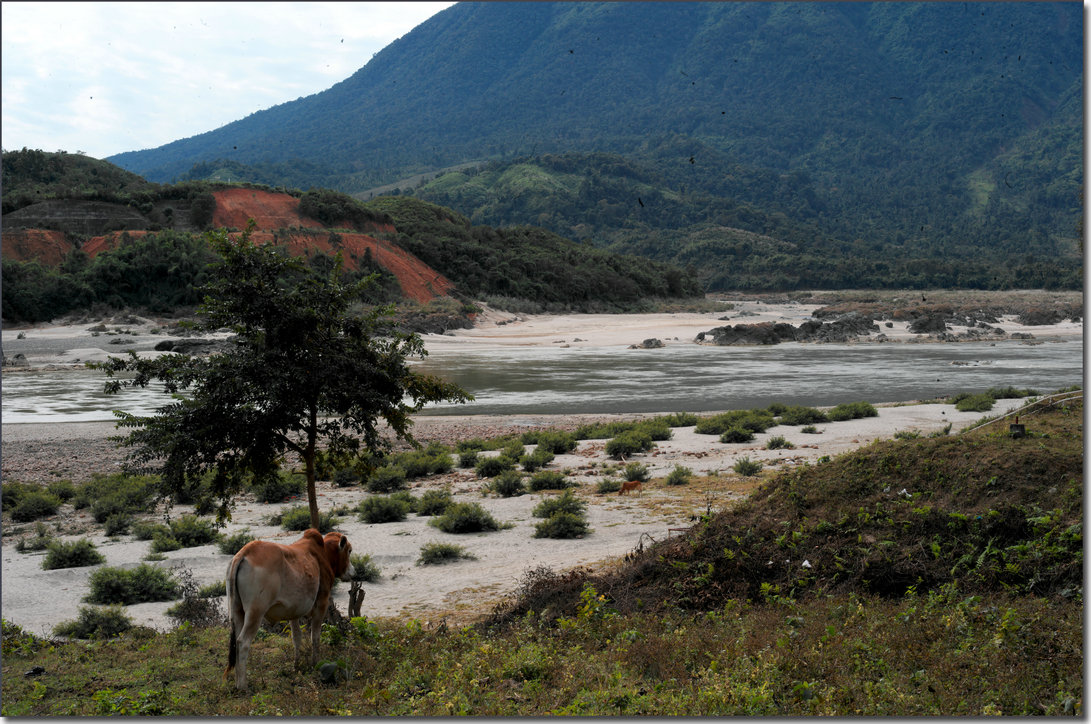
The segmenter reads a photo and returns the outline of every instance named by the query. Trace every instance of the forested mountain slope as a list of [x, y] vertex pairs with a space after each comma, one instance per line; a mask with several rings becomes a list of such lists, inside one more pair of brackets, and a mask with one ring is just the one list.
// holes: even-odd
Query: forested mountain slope
[[[952, 283], [939, 272], [951, 261], [983, 261], [990, 269], [971, 270], [953, 283], [1002, 286], [1009, 282], [991, 266], [1024, 265], [1031, 283], [1041, 277], [1079, 285], [1078, 220], [1082, 212], [1082, 8], [1072, 3], [458, 3], [387, 47], [352, 76], [324, 92], [260, 112], [216, 130], [155, 149], [120, 154], [111, 160], [156, 182], [185, 177], [226, 178], [306, 188], [315, 184], [354, 193], [418, 173], [472, 160], [539, 162], [544, 154], [614, 153], [641, 164], [659, 194], [699, 194], [766, 220], [740, 228], [795, 244], [807, 241], [815, 258], [878, 256], [921, 263], [894, 272], [915, 283]], [[532, 220], [487, 199], [478, 207], [463, 193], [456, 210], [474, 219], [480, 208], [491, 223], [527, 223]], [[625, 222], [602, 222], [592, 241], [634, 251], [637, 243], [623, 241]], [[640, 239], [658, 258], [678, 258], [677, 239]], [[555, 214], [548, 228], [579, 238], [581, 220]], [[818, 283], [794, 271], [809, 265], [797, 252], [781, 283]], [[595, 163], [576, 163], [571, 174], [594, 182]], [[723, 256], [696, 255], [696, 265], [723, 267]], [[745, 275], [768, 275], [767, 265], [754, 264]], [[699, 213], [693, 221], [734, 228]], [[825, 276], [842, 279], [853, 274], [845, 267]], [[722, 283], [737, 283], [741, 275], [729, 273]]]

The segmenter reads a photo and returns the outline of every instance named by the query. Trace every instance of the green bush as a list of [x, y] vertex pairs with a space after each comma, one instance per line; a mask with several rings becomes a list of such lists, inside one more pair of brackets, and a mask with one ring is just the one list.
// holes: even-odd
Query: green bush
[[18, 503], [11, 511], [11, 518], [17, 522], [27, 522], [47, 517], [56, 513], [61, 504], [61, 500], [57, 496], [43, 491], [38, 490], [29, 492], [21, 496]]
[[429, 524], [445, 532], [456, 534], [499, 530], [501, 526], [486, 510], [476, 503], [464, 503], [452, 504], [443, 515], [431, 518]]
[[629, 430], [606, 442], [606, 453], [610, 456], [617, 459], [636, 454], [647, 452], [652, 449], [653, 445], [651, 437], [646, 431]]
[[378, 580], [381, 576], [381, 570], [368, 554], [350, 554], [350, 561], [354, 570], [353, 580], [367, 582], [373, 582]]
[[744, 476], [753, 476], [760, 472], [762, 468], [761, 462], [757, 461], [752, 461], [745, 456], [738, 459], [733, 466], [733, 470], [737, 473]]
[[707, 418], [700, 419], [695, 426], [695, 432], [699, 434], [721, 435], [728, 430], [734, 428], [746, 429], [756, 433], [763, 432], [767, 429], [776, 425], [777, 421], [768, 410], [751, 410], [749, 411], [732, 411]]
[[663, 418], [656, 418], [639, 422], [633, 430], [633, 432], [647, 434], [651, 441], [663, 441], [670, 440], [674, 434], [671, 428]]
[[153, 523], [148, 521], [137, 521], [132, 526], [132, 531], [133, 535], [136, 540], [153, 540], [158, 535], [170, 535], [170, 528], [164, 524]]
[[183, 547], [195, 547], [217, 542], [221, 536], [217, 529], [214, 521], [187, 514], [169, 522], [169, 527], [172, 536], [180, 542]]
[[387, 465], [377, 469], [372, 473], [367, 482], [367, 489], [373, 493], [389, 493], [406, 488], [406, 481], [407, 477], [404, 469], [395, 465]]
[[76, 509], [89, 508], [96, 522], [103, 523], [113, 514], [139, 514], [147, 511], [156, 493], [155, 486], [157, 479], [150, 476], [134, 476], [121, 473], [107, 475], [97, 474], [78, 488], [70, 501]]
[[860, 401], [861, 402], [843, 403], [836, 406], [827, 413], [828, 420], [836, 422], [878, 416], [878, 412], [876, 408], [868, 402]]
[[47, 492], [56, 496], [63, 502], [68, 502], [76, 495], [76, 488], [72, 482], [68, 480], [52, 481], [46, 487]]
[[734, 427], [726, 430], [720, 435], [719, 440], [722, 443], [743, 443], [748, 442], [754, 439], [754, 432], [741, 427]]
[[536, 440], [538, 449], [547, 451], [555, 455], [568, 453], [576, 449], [578, 442], [575, 436], [571, 433], [563, 431], [547, 430], [538, 433]]
[[115, 513], [106, 519], [104, 526], [104, 531], [107, 536], [116, 536], [129, 533], [133, 523], [133, 519], [132, 515], [125, 513]]
[[68, 543], [55, 540], [48, 545], [46, 555], [42, 563], [42, 568], [47, 570], [95, 565], [105, 562], [105, 557], [100, 553], [89, 539], [82, 539]]
[[563, 490], [573, 485], [562, 473], [555, 471], [539, 471], [530, 477], [527, 484], [529, 489], [534, 492], [545, 490]]
[[494, 477], [505, 471], [514, 469], [514, 463], [511, 458], [502, 455], [479, 459], [475, 466], [475, 472], [479, 478]]
[[26, 494], [34, 492], [41, 492], [41, 487], [37, 485], [32, 485], [20, 482], [4, 482], [2, 486], [2, 504], [4, 509], [9, 511], [15, 508]]
[[684, 427], [695, 426], [699, 419], [696, 414], [687, 412], [680, 412], [667, 415], [662, 418], [670, 427]]
[[555, 459], [555, 454], [550, 450], [538, 447], [531, 453], [523, 456], [520, 460], [520, 462], [526, 472], [534, 472], [546, 466]]
[[777, 449], [794, 449], [795, 445], [782, 436], [772, 436], [766, 443], [766, 449], [772, 450]]
[[[311, 527], [309, 506], [293, 506], [271, 517], [272, 524], [278, 524], [286, 530], [293, 531], [303, 531]], [[341, 521], [336, 517], [332, 513], [319, 511], [319, 530], [323, 535], [329, 532]]]
[[358, 474], [352, 468], [342, 468], [333, 473], [332, 478], [332, 483], [337, 487], [348, 487], [358, 482], [360, 478]]
[[215, 582], [199, 588], [198, 594], [200, 598], [215, 598], [227, 595], [226, 594], [226, 580], [218, 580]]
[[590, 529], [586, 520], [582, 515], [560, 512], [539, 523], [535, 527], [534, 538], [565, 539], [581, 538], [589, 533]]
[[801, 433], [810, 434], [820, 434], [820, 431], [813, 425], [808, 425], [801, 428], [800, 431]]
[[357, 507], [360, 521], [373, 524], [402, 521], [406, 519], [412, 506], [403, 499], [395, 498], [391, 496], [373, 496], [364, 499]]
[[43, 522], [39, 521], [35, 523], [35, 535], [32, 537], [21, 537], [17, 542], [15, 547], [18, 552], [25, 552], [46, 550], [51, 542], [56, 540], [53, 534]]
[[650, 478], [650, 472], [648, 468], [644, 463], [636, 462], [631, 462], [625, 465], [624, 471], [625, 481], [632, 481], [647, 482]]
[[151, 551], [154, 553], [162, 553], [181, 549], [183, 546], [181, 542], [172, 536], [169, 532], [165, 533], [160, 532], [155, 534], [152, 540]]
[[473, 467], [477, 464], [479, 451], [475, 450], [466, 450], [459, 453], [459, 466], [462, 468], [469, 468]]
[[1039, 391], [1032, 389], [1021, 389], [1009, 386], [1002, 388], [989, 388], [985, 393], [996, 400], [1005, 399], [1016, 399], [1040, 395]]
[[633, 430], [638, 424], [634, 421], [616, 421], [607, 423], [591, 423], [580, 426], [574, 433], [574, 437], [579, 440], [598, 439], [603, 439], [612, 438], [625, 432]]
[[281, 503], [293, 497], [302, 495], [306, 484], [303, 476], [279, 471], [274, 474], [263, 479], [252, 482], [251, 491], [258, 502], [263, 503]]
[[76, 620], [58, 623], [53, 629], [53, 633], [57, 636], [78, 639], [102, 639], [114, 637], [133, 627], [132, 621], [120, 605], [111, 605], [104, 608], [81, 606]]
[[496, 494], [502, 497], [514, 497], [522, 495], [526, 492], [522, 477], [516, 470], [507, 470], [494, 477], [486, 487], [488, 491]]
[[795, 426], [828, 422], [827, 414], [814, 408], [801, 406], [788, 406], [779, 416], [779, 423], [784, 425]]
[[221, 539], [218, 546], [219, 551], [223, 554], [232, 556], [240, 550], [248, 543], [255, 539], [248, 530], [243, 530], [222, 538]]
[[112, 567], [103, 567], [93, 572], [90, 578], [90, 594], [84, 599], [91, 603], [127, 605], [137, 603], [173, 600], [179, 596], [179, 584], [166, 570], [154, 567], [146, 563], [141, 563], [137, 568], [127, 569]]
[[446, 543], [432, 542], [422, 546], [416, 565], [429, 565], [444, 564], [463, 559], [477, 559], [474, 555], [458, 545]]
[[586, 502], [573, 495], [571, 490], [566, 490], [562, 495], [544, 498], [533, 510], [532, 515], [539, 518], [548, 518], [560, 512], [582, 515], [585, 511], [587, 506]]
[[596, 486], [596, 493], [601, 494], [617, 493], [621, 488], [622, 482], [616, 479], [608, 478], [600, 481]]
[[674, 469], [669, 473], [665, 481], [667, 485], [672, 486], [688, 484], [693, 476], [693, 471], [686, 467], [677, 464]]
[[442, 490], [429, 490], [423, 493], [417, 502], [414, 508], [415, 512], [420, 516], [432, 516], [442, 514], [453, 501], [452, 495], [449, 489]]
[[997, 400], [985, 393], [961, 396], [955, 403], [956, 409], [960, 411], [986, 412], [991, 410]]

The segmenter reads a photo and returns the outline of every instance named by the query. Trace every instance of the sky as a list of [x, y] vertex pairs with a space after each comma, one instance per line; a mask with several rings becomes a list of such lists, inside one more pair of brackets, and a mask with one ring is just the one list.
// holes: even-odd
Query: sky
[[4, 150], [35, 149], [81, 153], [97, 158], [149, 148], [210, 131], [263, 109], [325, 90], [352, 75], [377, 52], [453, 2], [0, 2], [2, 49], [0, 60], [0, 143]]

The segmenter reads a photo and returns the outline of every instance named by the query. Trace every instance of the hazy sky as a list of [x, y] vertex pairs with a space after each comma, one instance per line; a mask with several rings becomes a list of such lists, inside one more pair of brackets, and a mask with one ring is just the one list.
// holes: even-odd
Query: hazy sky
[[99, 158], [126, 151], [157, 147], [172, 141], [210, 131], [263, 109], [325, 90], [365, 65], [371, 56], [453, 2], [13, 2], [0, 3], [2, 42], [0, 105], [2, 145], [5, 150], [27, 148], [84, 153]]

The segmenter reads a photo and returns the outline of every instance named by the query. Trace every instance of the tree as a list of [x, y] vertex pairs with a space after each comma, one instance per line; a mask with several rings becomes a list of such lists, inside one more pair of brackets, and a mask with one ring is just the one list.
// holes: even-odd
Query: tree
[[178, 500], [180, 494], [206, 508], [216, 507], [219, 520], [229, 519], [231, 502], [252, 475], [259, 482], [275, 475], [283, 456], [295, 452], [305, 465], [311, 526], [319, 527], [314, 470], [320, 440], [334, 454], [390, 447], [378, 424], [383, 420], [397, 438], [412, 441], [410, 415], [432, 400], [468, 401], [472, 396], [439, 378], [413, 373], [406, 360], [427, 355], [420, 337], [393, 332], [390, 307], [365, 308], [359, 301], [373, 277], [347, 284], [342, 279], [340, 259], [328, 274], [315, 273], [299, 258], [291, 258], [275, 248], [251, 243], [252, 222], [236, 241], [223, 230], [206, 234], [212, 249], [223, 259], [213, 267], [195, 328], [207, 332], [229, 327], [235, 334], [226, 351], [205, 357], [171, 354], [143, 360], [134, 353], [96, 365], [112, 378], [119, 373], [136, 373], [131, 379], [107, 381], [106, 392], [116, 392], [123, 386], [145, 386], [160, 379], [175, 399], [147, 418], [116, 411], [119, 427], [133, 428], [120, 442], [131, 449], [129, 460], [159, 468], [164, 494]]

